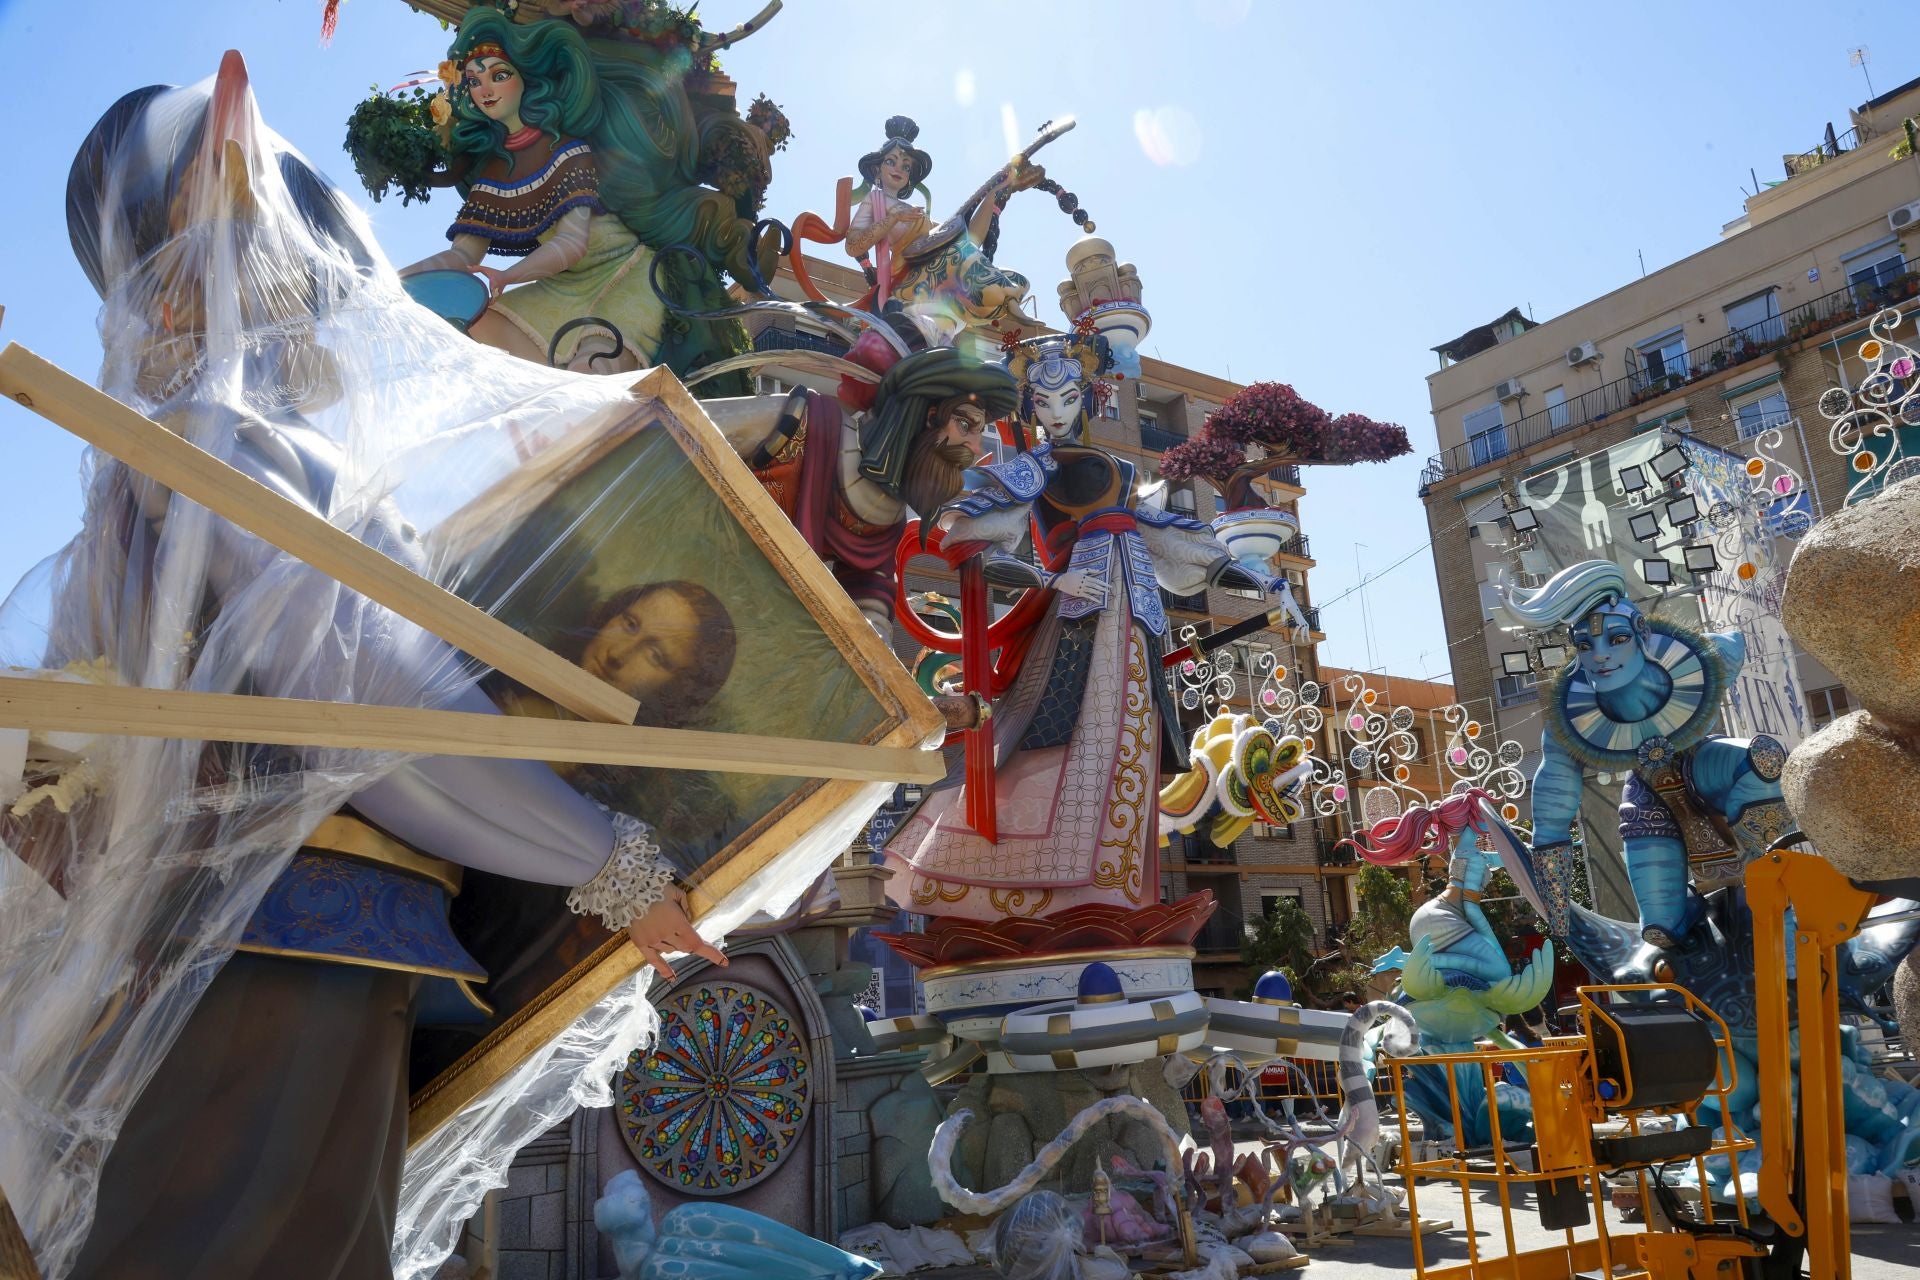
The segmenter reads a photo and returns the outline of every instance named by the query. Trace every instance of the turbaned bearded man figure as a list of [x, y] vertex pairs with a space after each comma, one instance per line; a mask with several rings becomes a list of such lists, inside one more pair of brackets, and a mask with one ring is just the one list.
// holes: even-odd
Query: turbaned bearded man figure
[[702, 405], [880, 634], [890, 637], [893, 615], [895, 550], [909, 513], [930, 514], [963, 491], [965, 471], [985, 455], [988, 425], [1012, 412], [1018, 395], [1015, 381], [1005, 368], [946, 348], [926, 349], [898, 358], [884, 342], [861, 340], [846, 358], [885, 371], [877, 386], [843, 378], [838, 397], [800, 388], [783, 399], [756, 397], [704, 401]]

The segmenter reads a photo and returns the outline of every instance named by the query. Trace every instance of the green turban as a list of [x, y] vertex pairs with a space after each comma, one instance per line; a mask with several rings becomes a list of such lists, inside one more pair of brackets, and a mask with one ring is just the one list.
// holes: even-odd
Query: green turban
[[1001, 364], [984, 362], [949, 348], [936, 348], [906, 356], [891, 366], [878, 385], [874, 407], [861, 429], [861, 474], [881, 485], [890, 494], [899, 496], [915, 438], [927, 426], [929, 412], [943, 401], [968, 396], [984, 410], [988, 422], [1010, 415], [1017, 402], [1017, 382]]

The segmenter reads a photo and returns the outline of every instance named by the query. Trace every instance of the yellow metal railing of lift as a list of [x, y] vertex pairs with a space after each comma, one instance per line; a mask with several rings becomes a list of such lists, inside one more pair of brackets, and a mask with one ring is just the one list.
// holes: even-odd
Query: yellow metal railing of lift
[[[1619, 1280], [1647, 1277], [1635, 1239], [1649, 1232], [1609, 1230], [1610, 1175], [1633, 1172], [1644, 1224], [1662, 1220], [1652, 1205], [1647, 1166], [1621, 1170], [1596, 1160], [1593, 1127], [1621, 1123], [1627, 1136], [1640, 1137], [1642, 1119], [1657, 1115], [1682, 1116], [1690, 1127], [1715, 1127], [1710, 1111], [1728, 1125], [1704, 1150], [1690, 1157], [1700, 1191], [1700, 1223], [1715, 1222], [1707, 1160], [1725, 1156], [1737, 1187], [1741, 1154], [1755, 1145], [1728, 1122], [1728, 1098], [1738, 1081], [1730, 1034], [1723, 1020], [1681, 987], [1649, 984], [1579, 989], [1582, 1035], [1550, 1038], [1537, 1047], [1501, 1048], [1485, 1041], [1473, 1052], [1384, 1058], [1401, 1129], [1401, 1165], [1411, 1218], [1419, 1220], [1419, 1185], [1423, 1180], [1452, 1183], [1459, 1193], [1468, 1261], [1428, 1265], [1421, 1234], [1414, 1232], [1415, 1275], [1424, 1280], [1544, 1280], [1596, 1269]], [[1684, 1106], [1632, 1108], [1632, 1080], [1607, 1082], [1626, 1096], [1603, 1100], [1591, 1043], [1595, 1022], [1614, 1023], [1607, 1006], [1616, 999], [1657, 996], [1702, 1016], [1711, 1030], [1718, 1056], [1713, 1083], [1701, 1097]], [[1490, 1151], [1453, 1150], [1422, 1158], [1409, 1130], [1406, 1073], [1432, 1067], [1445, 1077], [1454, 1134], [1465, 1133], [1459, 1068], [1479, 1073], [1489, 1111]], [[1561, 1188], [1574, 1179], [1592, 1202], [1587, 1226], [1562, 1228], [1562, 1243], [1525, 1251], [1518, 1246], [1513, 1219], [1515, 1194]], [[1534, 1133], [1532, 1170], [1517, 1166], [1502, 1131], [1494, 1086], [1512, 1067], [1525, 1077], [1531, 1102]], [[1486, 1252], [1475, 1224], [1476, 1190], [1494, 1189], [1499, 1205], [1504, 1254]], [[1742, 1227], [1748, 1225], [1744, 1201], [1736, 1196], [1735, 1211]]]

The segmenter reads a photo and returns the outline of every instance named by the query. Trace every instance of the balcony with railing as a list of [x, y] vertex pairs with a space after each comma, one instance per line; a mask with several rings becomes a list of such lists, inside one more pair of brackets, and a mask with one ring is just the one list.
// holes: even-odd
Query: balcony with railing
[[1306, 534], [1297, 534], [1281, 544], [1277, 554], [1311, 561], [1310, 540]]
[[1207, 614], [1209, 610], [1205, 590], [1187, 595], [1178, 595], [1162, 590], [1161, 595], [1166, 608], [1190, 613]]
[[795, 329], [784, 329], [769, 325], [754, 336], [753, 344], [756, 351], [785, 350], [800, 350], [820, 352], [841, 357], [849, 350], [848, 343], [836, 337]]
[[1836, 135], [1829, 124], [1824, 140], [1814, 148], [1800, 154], [1782, 157], [1785, 176], [1789, 180], [1814, 169], [1830, 160], [1856, 149], [1861, 142], [1857, 127]]
[[1760, 358], [1852, 320], [1869, 316], [1920, 291], [1920, 275], [1910, 270], [1880, 283], [1849, 284], [1789, 311], [1732, 331], [1685, 354], [1679, 368], [1664, 362], [1647, 364], [1598, 388], [1473, 437], [1430, 458], [1421, 478], [1421, 495], [1445, 479], [1526, 451], [1541, 443], [1680, 390], [1690, 384]]
[[1237, 854], [1233, 844], [1218, 846], [1197, 831], [1189, 834], [1177, 834], [1169, 837], [1170, 841], [1179, 840], [1178, 848], [1188, 867], [1197, 869], [1216, 868], [1231, 868], [1237, 866]]
[[1139, 429], [1139, 439], [1142, 448], [1154, 452], [1161, 452], [1187, 442], [1186, 436], [1164, 430], [1152, 422], [1142, 420]]
[[1324, 839], [1319, 842], [1318, 855], [1318, 865], [1324, 868], [1342, 868], [1356, 865], [1357, 857], [1355, 849], [1350, 845], [1342, 845], [1338, 841]]
[[1239, 955], [1247, 934], [1245, 921], [1241, 913], [1223, 904], [1218, 906], [1194, 940], [1195, 951], [1202, 955]]

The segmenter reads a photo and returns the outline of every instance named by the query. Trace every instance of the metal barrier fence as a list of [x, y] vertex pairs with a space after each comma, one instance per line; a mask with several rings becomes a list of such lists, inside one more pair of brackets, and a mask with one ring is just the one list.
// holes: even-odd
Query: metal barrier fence
[[[1339, 1084], [1339, 1066], [1337, 1062], [1315, 1059], [1288, 1058], [1284, 1060], [1297, 1071], [1267, 1073], [1260, 1067], [1249, 1068], [1260, 1077], [1254, 1098], [1272, 1114], [1290, 1099], [1296, 1104], [1296, 1116], [1312, 1115], [1313, 1106], [1300, 1104], [1318, 1104], [1331, 1117], [1337, 1117], [1343, 1105], [1343, 1093]], [[1196, 1107], [1211, 1092], [1208, 1074], [1203, 1070], [1186, 1083], [1181, 1092], [1183, 1101]], [[1390, 1112], [1394, 1101], [1392, 1084], [1385, 1071], [1376, 1073], [1372, 1086], [1376, 1102], [1383, 1113]]]

